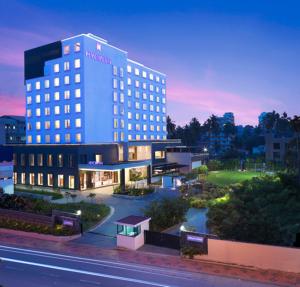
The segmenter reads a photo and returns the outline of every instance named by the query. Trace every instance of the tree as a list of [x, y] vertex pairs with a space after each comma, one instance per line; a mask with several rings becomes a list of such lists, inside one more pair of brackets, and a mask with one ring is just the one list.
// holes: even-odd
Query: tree
[[297, 155], [298, 171], [298, 180], [300, 184], [300, 154], [299, 150], [300, 136], [300, 116], [293, 116], [295, 117], [291, 120], [291, 124], [292, 128], [296, 135], [296, 151]]
[[176, 124], [171, 120], [170, 116], [167, 116], [167, 130], [168, 136], [166, 136], [170, 139], [171, 139], [175, 138], [176, 130]]

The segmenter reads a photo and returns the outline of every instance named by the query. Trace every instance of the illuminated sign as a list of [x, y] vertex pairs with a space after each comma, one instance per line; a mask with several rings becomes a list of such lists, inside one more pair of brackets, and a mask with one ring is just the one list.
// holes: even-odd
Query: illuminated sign
[[66, 226], [73, 226], [74, 224], [75, 223], [71, 220], [68, 220], [64, 219], [63, 221], [63, 225]]
[[187, 240], [190, 241], [202, 243], [204, 242], [204, 237], [189, 235], [187, 235]]
[[111, 59], [107, 57], [94, 52], [89, 51], [85, 51], [85, 56], [95, 61], [100, 62], [104, 64], [112, 64], [112, 63]]
[[90, 160], [88, 164], [91, 165], [103, 165], [103, 162], [91, 161]]

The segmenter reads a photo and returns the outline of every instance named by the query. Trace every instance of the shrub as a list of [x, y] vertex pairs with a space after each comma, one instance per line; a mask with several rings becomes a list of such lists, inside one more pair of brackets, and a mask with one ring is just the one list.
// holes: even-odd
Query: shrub
[[208, 169], [207, 165], [203, 165], [195, 169], [198, 174], [206, 174], [204, 175], [208, 174]]
[[184, 256], [188, 256], [189, 259], [193, 259], [195, 255], [199, 255], [203, 253], [201, 251], [200, 249], [193, 246], [190, 246], [186, 245], [181, 248], [181, 252]]
[[209, 171], [215, 171], [223, 169], [223, 166], [221, 161], [217, 160], [210, 160], [207, 165]]

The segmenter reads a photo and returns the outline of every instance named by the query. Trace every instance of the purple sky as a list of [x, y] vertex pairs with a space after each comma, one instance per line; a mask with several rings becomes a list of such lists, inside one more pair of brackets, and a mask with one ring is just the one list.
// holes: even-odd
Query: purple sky
[[128, 51], [130, 58], [167, 74], [168, 113], [177, 124], [184, 124], [194, 116], [203, 121], [212, 113], [219, 115], [231, 111], [235, 113], [237, 124], [256, 124], [258, 115], [263, 111], [270, 111], [274, 109], [279, 112], [286, 112], [290, 115], [300, 114], [300, 20], [297, 12], [300, 8], [298, 1], [255, 0], [247, 1], [230, 0], [198, 1], [157, 0], [145, 5], [146, 1], [129, 0], [125, 1], [98, 1], [94, 0], [84, 1], [79, 0], [67, 1], [60, 0], [44, 1], [33, 0], [29, 1], [1, 0], [0, 5], [0, 35], [1, 39], [0, 58], [0, 114], [24, 114], [23, 69], [23, 51], [38, 46], [77, 34], [90, 32], [105, 38], [112, 44]]

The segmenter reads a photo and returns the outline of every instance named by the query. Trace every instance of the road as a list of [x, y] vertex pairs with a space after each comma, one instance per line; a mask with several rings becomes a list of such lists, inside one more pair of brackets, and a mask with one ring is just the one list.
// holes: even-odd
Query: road
[[0, 245], [0, 286], [7, 287], [14, 287], [18, 286], [27, 287], [46, 287], [50, 286], [63, 287], [71, 286], [92, 287], [99, 286], [106, 287], [149, 287], [153, 286], [162, 287], [195, 287], [199, 286], [204, 287], [220, 286], [233, 287], [237, 286], [244, 287], [256, 287], [273, 286], [269, 284], [264, 284], [223, 277], [197, 273], [182, 272], [177, 270], [161, 268], [103, 260], [96, 260], [87, 258], [70, 256], [59, 254], [11, 247]]

